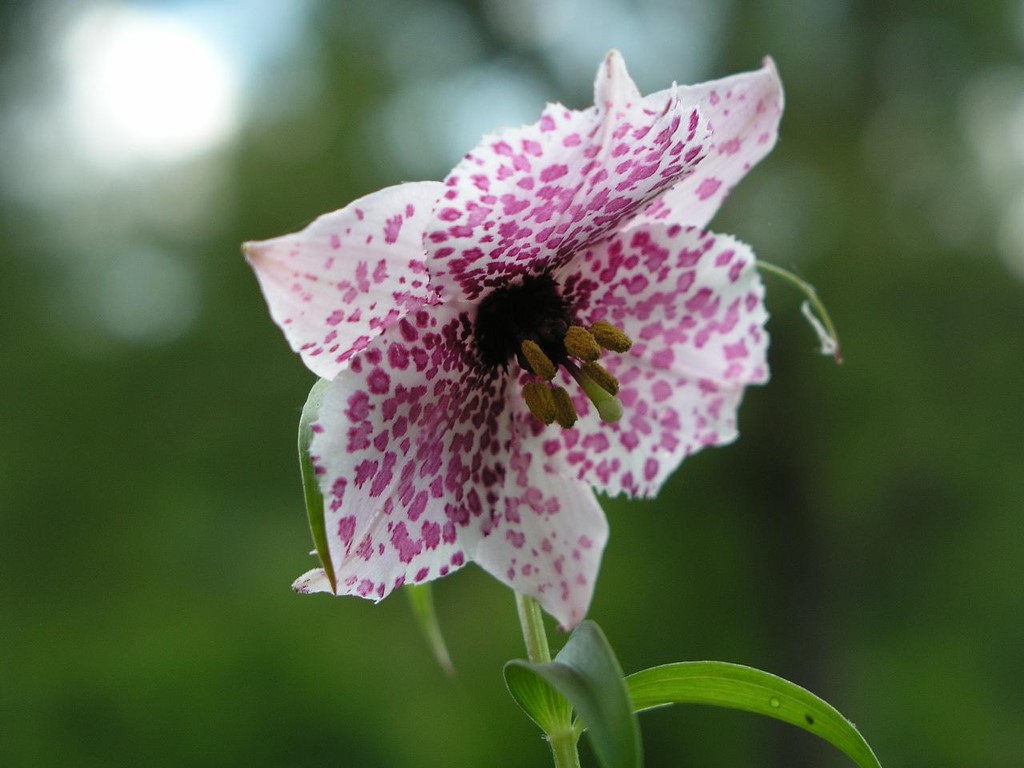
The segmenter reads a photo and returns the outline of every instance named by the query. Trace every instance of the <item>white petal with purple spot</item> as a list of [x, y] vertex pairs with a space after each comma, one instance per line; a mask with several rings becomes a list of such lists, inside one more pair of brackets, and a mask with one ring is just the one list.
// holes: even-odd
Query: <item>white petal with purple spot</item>
[[520, 407], [516, 418], [521, 430], [532, 434], [533, 450], [545, 456], [545, 466], [589, 483], [611, 494], [654, 495], [683, 458], [706, 446], [730, 442], [736, 435], [736, 413], [745, 387], [768, 380], [766, 314], [763, 302], [764, 290], [749, 247], [731, 237], [673, 225], [637, 226], [594, 246], [561, 270], [560, 278], [583, 323], [607, 321], [623, 329], [635, 342], [625, 355], [608, 355], [601, 363], [619, 380], [624, 416], [612, 425], [599, 420], [587, 398], [574, 389], [574, 404], [580, 418], [573, 430], [538, 429], [525, 407]]
[[[784, 96], [780, 79], [773, 60], [767, 57], [761, 69], [698, 85], [683, 87], [677, 90], [678, 97], [683, 104], [696, 104], [709, 121], [712, 132], [705, 159], [695, 173], [681, 180], [643, 211], [637, 221], [646, 222], [654, 220], [700, 227], [706, 226], [727, 196], [742, 177], [774, 147], [778, 137], [778, 128], [784, 105]], [[660, 93], [646, 98], [657, 104]]]
[[607, 521], [591, 490], [584, 484], [544, 470], [540, 456], [533, 456], [528, 452], [516, 452], [511, 459], [506, 481], [502, 516], [489, 536], [480, 543], [474, 558], [480, 566], [516, 591], [536, 598], [544, 609], [558, 620], [564, 629], [571, 628], [584, 618], [592, 596], [602, 553], [608, 537]]
[[275, 322], [282, 328], [292, 348], [300, 353], [307, 366], [320, 377], [330, 379], [347, 366], [350, 357], [409, 312], [434, 299], [424, 262], [423, 230], [444, 187], [438, 182], [418, 182], [391, 187], [366, 196], [337, 211], [321, 216], [300, 232], [264, 241], [246, 243], [243, 249], [255, 271]]
[[423, 307], [397, 323], [351, 360], [349, 368], [338, 375], [328, 388], [315, 423], [310, 453], [325, 501], [325, 524], [339, 592], [380, 599], [404, 583], [417, 583], [443, 576], [463, 565], [478, 542], [493, 526], [507, 462], [509, 427], [505, 412], [507, 380], [496, 372], [479, 367], [465, 345], [471, 329], [465, 316], [446, 306]]
[[691, 173], [703, 159], [709, 130], [697, 106], [681, 102], [673, 89], [641, 101], [618, 54], [611, 54], [599, 71], [595, 91], [597, 105], [581, 112], [550, 104], [536, 124], [488, 135], [449, 175], [434, 221], [426, 236], [431, 276], [445, 297], [476, 300], [492, 288], [526, 274], [534, 274], [555, 268], [576, 249], [607, 234], [660, 193]]

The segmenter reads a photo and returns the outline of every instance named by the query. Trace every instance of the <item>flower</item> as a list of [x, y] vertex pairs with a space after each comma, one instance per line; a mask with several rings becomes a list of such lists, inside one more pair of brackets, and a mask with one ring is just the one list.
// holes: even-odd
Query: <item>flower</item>
[[670, 88], [643, 98], [614, 50], [599, 67], [594, 106], [579, 112], [550, 104], [535, 124], [488, 135], [442, 182], [407, 183], [381, 190], [317, 219], [301, 232], [244, 246], [274, 318], [310, 370], [330, 382], [315, 421], [310, 451], [323, 495], [333, 577], [311, 570], [294, 584], [300, 592], [325, 591], [381, 599], [398, 586], [442, 577], [472, 560], [507, 585], [534, 598], [567, 629], [580, 621], [588, 608], [609, 527], [590, 487], [612, 494], [654, 495], [683, 458], [707, 445], [729, 442], [736, 437], [736, 412], [746, 385], [767, 381], [764, 294], [749, 247], [731, 237], [701, 230], [734, 185], [775, 143], [784, 95], [774, 65], [702, 85]]

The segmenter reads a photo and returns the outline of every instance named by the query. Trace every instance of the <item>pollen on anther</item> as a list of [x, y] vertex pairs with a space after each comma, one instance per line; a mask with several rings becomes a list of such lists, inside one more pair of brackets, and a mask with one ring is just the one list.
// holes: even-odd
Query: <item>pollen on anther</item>
[[551, 390], [556, 412], [555, 419], [560, 426], [567, 429], [573, 427], [578, 417], [568, 392], [563, 387], [555, 387]]
[[523, 341], [520, 346], [520, 350], [528, 365], [532, 373], [545, 380], [549, 381], [553, 379], [557, 371], [555, 365], [536, 342], [528, 339]]
[[600, 357], [601, 349], [593, 335], [581, 326], [574, 325], [569, 327], [564, 338], [564, 345], [566, 350], [571, 356], [584, 361], [594, 361]]
[[623, 353], [629, 350], [632, 345], [632, 340], [622, 330], [608, 322], [600, 321], [591, 325], [590, 329], [590, 333], [596, 341], [602, 348], [618, 353]]
[[524, 400], [533, 416], [547, 426], [556, 420], [557, 412], [554, 396], [551, 387], [544, 383], [536, 381], [530, 381], [525, 384], [522, 392]]

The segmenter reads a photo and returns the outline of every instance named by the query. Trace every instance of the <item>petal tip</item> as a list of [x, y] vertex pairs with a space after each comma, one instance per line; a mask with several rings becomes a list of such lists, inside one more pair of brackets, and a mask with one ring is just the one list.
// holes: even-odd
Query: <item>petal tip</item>
[[329, 579], [323, 568], [316, 568], [305, 573], [294, 581], [290, 587], [297, 593], [302, 594], [308, 594], [325, 592], [333, 594], [334, 592]]
[[775, 93], [775, 96], [780, 112], [784, 105], [784, 92], [779, 71], [776, 63], [774, 59], [771, 55], [766, 55], [762, 60], [762, 67], [767, 73], [772, 87]]
[[595, 82], [595, 92], [594, 101], [599, 110], [603, 110], [619, 104], [630, 104], [638, 102], [642, 97], [637, 87], [628, 73], [623, 56], [617, 49], [611, 49], [606, 55], [599, 69]]
[[247, 241], [241, 244], [241, 251], [246, 261], [252, 264], [262, 255], [262, 243], [255, 241]]
[[610, 73], [615, 68], [625, 68], [624, 60], [621, 52], [617, 49], [614, 48], [609, 50], [605, 57], [605, 64]]

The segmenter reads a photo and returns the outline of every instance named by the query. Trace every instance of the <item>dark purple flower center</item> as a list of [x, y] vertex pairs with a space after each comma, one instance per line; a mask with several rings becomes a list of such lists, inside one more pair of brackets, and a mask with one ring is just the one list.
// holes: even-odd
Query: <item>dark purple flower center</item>
[[563, 363], [567, 358], [564, 341], [568, 328], [575, 323], [569, 303], [561, 296], [558, 284], [549, 274], [527, 276], [520, 284], [499, 287], [479, 303], [475, 327], [476, 344], [481, 361], [489, 367], [501, 366], [507, 369], [509, 363], [515, 356], [524, 367], [527, 361], [522, 357], [521, 348], [524, 341], [534, 341], [556, 366]]
[[597, 362], [604, 350], [621, 353], [629, 350], [632, 342], [622, 330], [604, 321], [595, 322], [588, 330], [577, 322], [569, 302], [560, 293], [558, 284], [549, 274], [527, 276], [521, 283], [500, 287], [483, 299], [478, 307], [475, 329], [476, 346], [481, 361], [485, 366], [506, 370], [514, 356], [522, 370], [530, 375], [523, 385], [523, 399], [533, 415], [545, 425], [557, 422], [565, 428], [573, 427], [578, 414], [567, 391], [555, 381], [559, 368], [563, 368], [580, 386], [597, 409], [599, 416], [606, 422], [615, 422], [622, 416], [622, 406], [616, 396], [620, 385], [613, 375]]

